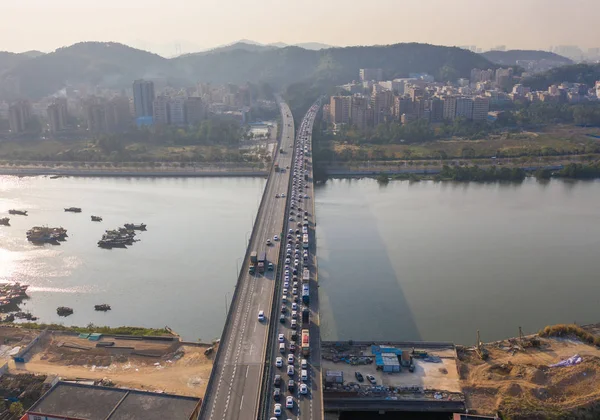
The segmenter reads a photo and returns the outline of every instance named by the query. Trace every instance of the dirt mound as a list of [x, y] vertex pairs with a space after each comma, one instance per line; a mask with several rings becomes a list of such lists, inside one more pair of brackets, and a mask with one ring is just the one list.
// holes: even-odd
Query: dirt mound
[[547, 383], [548, 379], [548, 377], [546, 373], [542, 370], [538, 368], [535, 368], [530, 378], [530, 381], [535, 384], [539, 385], [543, 385]]
[[516, 397], [522, 394], [522, 389], [520, 385], [516, 383], [512, 383], [510, 384], [504, 388], [503, 393], [512, 397]]
[[536, 399], [544, 401], [550, 398], [550, 394], [546, 388], [535, 388], [531, 389], [531, 395]]

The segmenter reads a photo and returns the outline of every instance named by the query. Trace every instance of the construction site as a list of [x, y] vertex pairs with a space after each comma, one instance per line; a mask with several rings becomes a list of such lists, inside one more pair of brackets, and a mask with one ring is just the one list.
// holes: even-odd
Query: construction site
[[555, 418], [588, 419], [600, 417], [600, 350], [597, 345], [600, 329], [598, 325], [582, 326], [557, 326], [550, 337], [535, 335], [524, 336], [521, 331], [517, 338], [484, 344], [478, 339], [476, 347], [457, 347], [460, 381], [466, 400], [466, 407], [470, 413], [493, 415], [500, 413], [507, 419], [551, 419]]
[[63, 380], [91, 384], [98, 384], [144, 390], [166, 392], [181, 395], [200, 397], [204, 394], [212, 366], [212, 345], [206, 344], [181, 342], [179, 338], [174, 336], [156, 337], [110, 336], [98, 334], [81, 334], [53, 331], [28, 331], [20, 328], [0, 327], [0, 339], [4, 338], [6, 358], [4, 370], [11, 374], [55, 375]]

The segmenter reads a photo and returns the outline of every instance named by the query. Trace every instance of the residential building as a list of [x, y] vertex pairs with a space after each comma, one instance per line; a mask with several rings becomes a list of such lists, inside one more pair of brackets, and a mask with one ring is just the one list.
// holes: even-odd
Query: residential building
[[394, 103], [393, 114], [396, 119], [400, 120], [403, 114], [413, 114], [413, 103], [410, 97], [402, 96], [395, 96], [394, 99]]
[[449, 97], [444, 98], [443, 117], [444, 121], [445, 120], [453, 121], [456, 117], [456, 112], [457, 98], [453, 96], [449, 96]]
[[159, 96], [154, 99], [152, 107], [153, 111], [153, 123], [156, 125], [168, 125], [170, 120], [169, 117], [169, 104], [170, 98], [166, 96]]
[[130, 108], [130, 100], [125, 96], [119, 96], [113, 98], [105, 103], [104, 108], [104, 115], [105, 119], [104, 128], [105, 132], [118, 132], [127, 130], [130, 126], [132, 122], [132, 118]]
[[456, 100], [456, 118], [464, 118], [469, 120], [473, 119], [473, 100], [469, 97], [458, 97]]
[[361, 82], [368, 81], [375, 81], [377, 82], [383, 80], [382, 69], [380, 68], [361, 68], [363, 69], [359, 69], [359, 78]]
[[200, 398], [136, 390], [62, 382], [58, 382], [25, 412], [21, 420], [34, 420], [49, 419], [56, 420], [113, 419], [158, 419], [181, 420], [195, 420], [199, 413], [201, 402]]
[[68, 114], [67, 109], [67, 102], [66, 98], [56, 98], [47, 108], [47, 117], [51, 132], [54, 133], [65, 130], [67, 125]]
[[324, 104], [322, 109], [323, 119], [325, 122], [325, 123], [329, 124], [333, 121], [331, 121], [331, 117], [330, 104]]
[[338, 124], [348, 124], [350, 117], [351, 96], [332, 96], [330, 99], [331, 122]]
[[155, 99], [154, 83], [152, 81], [142, 80], [136, 80], [133, 84], [133, 92], [135, 116], [136, 118], [145, 117], [151, 117], [154, 115], [153, 110], [153, 103]]
[[429, 104], [430, 116], [430, 120], [432, 123], [441, 122], [444, 118], [444, 101], [437, 97], [435, 97], [430, 100]]
[[484, 121], [488, 118], [488, 114], [490, 106], [490, 99], [482, 96], [478, 96], [473, 99], [472, 114], [472, 119], [475, 121]]
[[365, 130], [367, 127], [367, 119], [369, 102], [369, 98], [361, 95], [354, 95], [351, 100], [350, 117], [350, 123], [355, 126], [360, 130]]
[[380, 92], [373, 94], [371, 98], [371, 106], [373, 110], [373, 124], [377, 125], [385, 121], [386, 117], [390, 117], [393, 103], [393, 91], [385, 90]]
[[484, 82], [490, 81], [493, 79], [494, 75], [494, 70], [490, 69], [486, 70], [482, 70], [476, 68], [471, 70], [470, 81], [471, 83]]
[[195, 125], [203, 121], [206, 117], [206, 111], [202, 99], [199, 97], [188, 97], [185, 102], [185, 122], [190, 125]]
[[469, 79], [463, 78], [459, 78], [457, 82], [457, 83], [460, 87], [464, 87], [469, 86]]
[[22, 133], [26, 131], [27, 125], [32, 116], [32, 109], [31, 104], [27, 101], [19, 101], [9, 106], [8, 114], [9, 124], [10, 129], [13, 134], [17, 134]]
[[182, 126], [186, 124], [186, 114], [185, 109], [186, 97], [177, 97], [175, 98], [170, 98], [168, 102], [169, 112], [169, 124], [175, 125]]
[[418, 97], [423, 96], [424, 92], [424, 90], [422, 87], [412, 84], [408, 85], [405, 85], [405, 94], [408, 95], [411, 99], [413, 102]]
[[87, 125], [87, 131], [94, 133], [101, 133], [107, 131], [106, 127], [105, 102], [102, 98], [94, 97], [90, 97], [85, 100], [84, 107], [84, 117], [86, 121]]
[[495, 80], [496, 86], [502, 89], [507, 89], [510, 85], [512, 81], [513, 75], [513, 69], [511, 68], [506, 69], [500, 68], [496, 70]]

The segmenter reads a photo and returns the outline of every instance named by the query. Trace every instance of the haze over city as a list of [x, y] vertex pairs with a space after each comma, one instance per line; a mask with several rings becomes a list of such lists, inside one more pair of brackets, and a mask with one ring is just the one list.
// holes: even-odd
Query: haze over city
[[[596, 38], [589, 36], [589, 28], [595, 26], [595, 20], [600, 13], [600, 3], [596, 0], [507, 0], [500, 5], [488, 1], [458, 0], [430, 0], [426, 2], [404, 2], [396, 0], [377, 0], [369, 2], [358, 2], [350, 7], [344, 0], [327, 0], [286, 1], [264, 0], [255, 3], [244, 0], [204, 1], [174, 0], [167, 3], [162, 0], [111, 0], [82, 2], [78, 0], [21, 0], [17, 2], [1, 2], [0, 50], [19, 52], [30, 50], [50, 51], [82, 41], [111, 41], [120, 42], [167, 56], [207, 49], [245, 39], [267, 44], [281, 42], [289, 44], [317, 42], [338, 46], [388, 44], [403, 42], [419, 42], [443, 45], [473, 45], [486, 50], [501, 44], [510, 49], [547, 49], [555, 45], [576, 45], [583, 48], [595, 47]], [[566, 16], [576, 16], [576, 23]]]

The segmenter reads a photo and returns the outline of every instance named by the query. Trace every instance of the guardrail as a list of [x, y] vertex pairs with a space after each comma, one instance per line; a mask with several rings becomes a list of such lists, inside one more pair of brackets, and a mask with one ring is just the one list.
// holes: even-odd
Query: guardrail
[[[240, 286], [242, 282], [246, 271], [249, 258], [251, 252], [249, 244], [253, 242], [259, 223], [254, 223], [251, 233], [249, 243], [246, 248], [246, 252], [244, 256], [244, 261], [238, 274], [238, 278], [232, 300], [233, 303], [230, 307], [226, 319], [225, 325], [220, 339], [219, 346], [216, 352], [211, 372], [198, 419], [200, 419], [207, 415], [206, 408], [206, 401], [209, 400], [213, 392], [212, 391], [217, 373], [217, 368], [221, 362], [221, 359], [225, 351], [221, 345], [223, 342], [227, 332], [227, 327], [230, 323], [232, 317], [235, 312], [234, 304], [237, 304], [237, 298], [241, 288]], [[270, 172], [259, 206], [257, 213], [257, 217], [261, 214], [265, 205], [267, 194], [269, 190], [269, 186], [273, 179], [272, 172]], [[279, 138], [279, 146], [281, 143], [281, 138]], [[279, 151], [276, 151], [276, 156], [278, 155]]]

